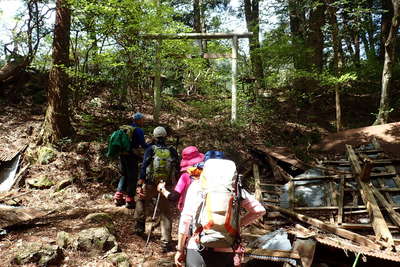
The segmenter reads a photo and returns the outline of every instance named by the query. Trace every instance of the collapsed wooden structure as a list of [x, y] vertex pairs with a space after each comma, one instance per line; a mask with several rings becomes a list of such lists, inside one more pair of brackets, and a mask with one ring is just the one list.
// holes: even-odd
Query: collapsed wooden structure
[[[253, 164], [253, 175], [255, 179], [255, 189], [257, 198], [262, 201], [270, 213], [269, 218], [264, 222], [271, 230], [282, 227], [296, 239], [311, 239], [321, 244], [340, 249], [395, 262], [400, 262], [400, 199], [400, 177], [398, 173], [398, 162], [389, 158], [384, 152], [376, 139], [372, 143], [356, 148], [346, 144], [346, 157], [338, 160], [325, 160], [307, 168], [315, 172], [306, 171], [306, 167], [294, 159], [286, 156], [269, 148], [261, 148], [255, 152], [259, 159], [262, 154], [267, 165]], [[312, 256], [307, 255], [305, 264], [302, 260], [303, 266], [311, 266]], [[299, 252], [300, 259], [303, 253]]]

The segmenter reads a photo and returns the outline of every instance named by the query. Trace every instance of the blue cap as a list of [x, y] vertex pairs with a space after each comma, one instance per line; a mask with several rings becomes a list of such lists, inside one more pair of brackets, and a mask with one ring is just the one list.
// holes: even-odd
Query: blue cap
[[205, 161], [207, 161], [209, 159], [223, 159], [224, 157], [224, 152], [220, 151], [218, 151], [210, 150], [205, 153]]
[[136, 120], [138, 120], [144, 117], [144, 115], [142, 113], [138, 112], [137, 112], [133, 115], [133, 119]]

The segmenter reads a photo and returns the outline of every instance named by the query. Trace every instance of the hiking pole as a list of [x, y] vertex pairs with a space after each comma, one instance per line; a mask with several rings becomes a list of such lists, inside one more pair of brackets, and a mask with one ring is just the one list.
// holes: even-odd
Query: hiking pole
[[[145, 246], [146, 248], [149, 242], [152, 231], [153, 226], [156, 214], [156, 213], [158, 206], [160, 198], [161, 192], [158, 192], [157, 198], [155, 206], [152, 217], [151, 225], [149, 231], [146, 242]], [[162, 182], [161, 180], [160, 182]]]

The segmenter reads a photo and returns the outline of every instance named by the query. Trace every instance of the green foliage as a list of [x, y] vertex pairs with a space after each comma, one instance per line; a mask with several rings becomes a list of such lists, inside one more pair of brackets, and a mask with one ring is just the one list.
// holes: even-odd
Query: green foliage
[[321, 86], [327, 86], [332, 88], [338, 86], [340, 87], [345, 85], [352, 81], [354, 81], [357, 79], [357, 75], [353, 72], [345, 73], [339, 76], [338, 77], [328, 72], [323, 72], [322, 74], [317, 76], [317, 77], [320, 82]]

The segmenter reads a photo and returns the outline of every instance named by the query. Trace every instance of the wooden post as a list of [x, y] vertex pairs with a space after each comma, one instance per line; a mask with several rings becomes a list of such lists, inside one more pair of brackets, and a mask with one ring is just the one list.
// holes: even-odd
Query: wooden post
[[344, 193], [344, 188], [345, 184], [343, 176], [340, 180], [339, 187], [339, 194], [338, 205], [338, 209], [337, 224], [339, 225], [343, 223], [343, 211]]
[[253, 174], [255, 182], [255, 196], [258, 201], [262, 203], [263, 203], [261, 187], [260, 182], [259, 166], [257, 164], [253, 164]]
[[156, 51], [155, 73], [154, 80], [154, 110], [153, 117], [155, 122], [157, 123], [159, 122], [159, 118], [161, 105], [161, 76], [161, 57], [160, 53], [161, 47], [161, 40], [157, 40]]
[[393, 238], [375, 198], [371, 190], [366, 182], [370, 178], [361, 176], [370, 174], [368, 170], [371, 166], [365, 166], [363, 171], [361, 167], [356, 154], [351, 145], [346, 145], [347, 150], [349, 159], [351, 163], [358, 183], [360, 187], [360, 192], [364, 203], [367, 207], [373, 228], [376, 236], [376, 240], [380, 241], [382, 239], [386, 242], [388, 247], [393, 246], [394, 244]]
[[237, 35], [233, 35], [232, 40], [232, 57], [231, 61], [232, 69], [232, 75], [231, 73], [232, 81], [231, 89], [232, 97], [232, 105], [231, 122], [235, 122], [237, 119], [237, 87], [236, 83], [237, 73], [237, 61], [238, 41], [238, 37]]

